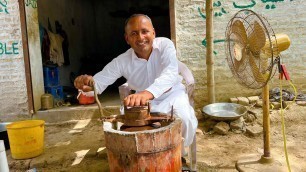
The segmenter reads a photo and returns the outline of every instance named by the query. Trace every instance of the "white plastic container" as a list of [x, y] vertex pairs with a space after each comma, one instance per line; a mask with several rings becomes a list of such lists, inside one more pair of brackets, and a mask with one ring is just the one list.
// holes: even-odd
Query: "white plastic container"
[[8, 166], [6, 154], [5, 150], [4, 141], [2, 140], [0, 140], [0, 171], [3, 172], [9, 172], [9, 168]]

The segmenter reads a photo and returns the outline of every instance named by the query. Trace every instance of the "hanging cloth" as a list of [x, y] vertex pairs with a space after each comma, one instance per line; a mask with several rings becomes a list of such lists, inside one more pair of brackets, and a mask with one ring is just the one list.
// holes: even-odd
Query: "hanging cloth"
[[62, 66], [64, 62], [64, 58], [62, 46], [63, 40], [64, 40], [63, 37], [58, 34], [55, 34], [49, 31], [48, 32], [48, 33], [50, 41], [50, 61], [51, 61], [55, 64], [59, 65], [57, 66]]

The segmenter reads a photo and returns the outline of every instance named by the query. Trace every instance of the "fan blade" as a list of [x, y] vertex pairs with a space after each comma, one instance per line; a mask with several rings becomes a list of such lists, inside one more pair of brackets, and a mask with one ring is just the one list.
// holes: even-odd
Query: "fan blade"
[[260, 25], [256, 20], [254, 24], [254, 28], [253, 32], [250, 35], [249, 39], [248, 39], [250, 47], [250, 50], [254, 52], [258, 52], [259, 51], [265, 46], [266, 38], [265, 32], [261, 25]]
[[243, 44], [245, 45], [247, 42], [247, 36], [246, 31], [243, 24], [240, 20], [236, 20], [232, 26], [232, 32], [236, 34], [237, 34], [238, 37], [242, 39], [238, 40]]
[[238, 46], [234, 46], [234, 57], [235, 55], [234, 62], [234, 68], [236, 72], [239, 72], [240, 71], [240, 67], [243, 63], [244, 64], [246, 54], [246, 50], [245, 48], [241, 48], [238, 44]]
[[255, 58], [259, 59], [258, 58], [260, 57], [254, 57], [252, 53], [252, 51], [249, 55], [249, 59], [251, 70], [253, 74], [255, 81], [256, 81], [260, 83], [265, 83], [267, 80], [267, 75], [265, 75], [260, 72], [258, 67], [254, 59]]

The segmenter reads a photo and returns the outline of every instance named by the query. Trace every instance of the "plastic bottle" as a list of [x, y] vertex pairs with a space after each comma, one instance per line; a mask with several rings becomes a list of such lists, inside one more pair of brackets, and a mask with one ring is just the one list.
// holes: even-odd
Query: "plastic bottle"
[[3, 140], [0, 140], [0, 171], [3, 172], [9, 172], [9, 169], [7, 161], [6, 153], [5, 149], [4, 142]]

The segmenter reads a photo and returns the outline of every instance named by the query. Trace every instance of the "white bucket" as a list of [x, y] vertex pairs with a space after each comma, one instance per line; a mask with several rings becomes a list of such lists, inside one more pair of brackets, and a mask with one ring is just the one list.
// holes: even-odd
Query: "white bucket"
[[9, 172], [9, 168], [8, 166], [6, 154], [5, 150], [4, 141], [2, 140], [0, 140], [0, 171], [3, 172]]

